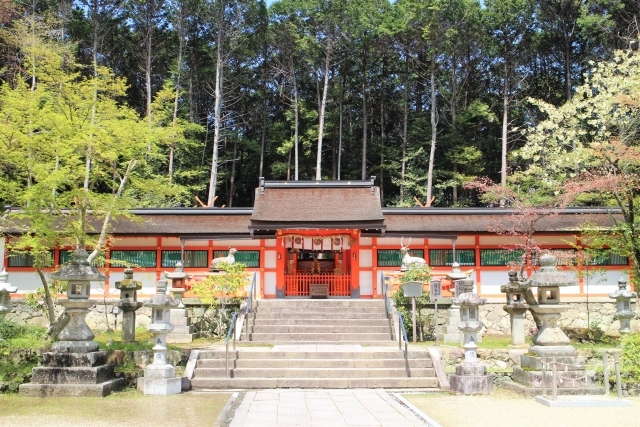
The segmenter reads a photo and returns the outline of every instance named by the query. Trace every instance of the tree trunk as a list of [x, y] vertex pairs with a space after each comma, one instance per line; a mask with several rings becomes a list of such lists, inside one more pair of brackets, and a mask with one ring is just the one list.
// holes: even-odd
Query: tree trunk
[[342, 149], [343, 127], [343, 110], [344, 90], [345, 78], [343, 76], [340, 82], [340, 88], [339, 111], [339, 134], [338, 149], [337, 172], [337, 179], [341, 181], [341, 165]]
[[295, 127], [294, 134], [294, 152], [295, 156], [294, 163], [294, 178], [296, 182], [299, 177], [299, 167], [298, 169], [299, 161], [299, 104], [297, 86], [297, 81], [295, 75], [295, 71], [293, 67], [293, 61], [291, 64], [291, 69], [293, 85], [294, 95], [294, 122]]
[[363, 60], [362, 79], [361, 84], [362, 88], [363, 128], [363, 139], [362, 162], [362, 172], [361, 179], [364, 180], [366, 179], [366, 173], [367, 151], [367, 129], [368, 121], [367, 112], [366, 89], [366, 60]]
[[437, 126], [437, 111], [436, 98], [435, 75], [435, 54], [431, 53], [431, 58], [431, 116], [431, 143], [428, 172], [427, 193], [427, 205], [430, 205], [432, 197], [433, 173], [436, 146]]
[[[505, 47], [504, 73], [503, 96], [503, 111], [502, 134], [501, 172], [501, 185], [506, 187], [507, 167], [507, 148], [508, 126], [509, 85], [508, 58]], [[504, 206], [505, 200], [501, 201], [501, 206]]]
[[[146, 53], [145, 64], [146, 97], [146, 116], [149, 122], [149, 126], [151, 126], [151, 105], [152, 101], [151, 96], [151, 76], [152, 72], [151, 68], [152, 58], [152, 17], [147, 15]], [[147, 151], [151, 151], [151, 140], [149, 140], [147, 147]], [[152, 13], [149, 10], [149, 15]]]
[[232, 207], [233, 205], [233, 199], [235, 179], [236, 160], [237, 152], [237, 138], [234, 138], [234, 145], [232, 165], [231, 172], [230, 182], [230, 186], [228, 198], [228, 207]]
[[565, 33], [565, 44], [564, 48], [565, 52], [564, 59], [565, 89], [565, 97], [567, 102], [571, 102], [572, 98], [571, 79], [571, 39], [569, 35]]
[[47, 315], [49, 322], [50, 326], [54, 324], [56, 320], [55, 317], [55, 312], [54, 305], [49, 286], [48, 282], [45, 275], [40, 267], [36, 267], [36, 271], [42, 282], [45, 295], [45, 304], [47, 308]]
[[316, 180], [321, 180], [322, 178], [321, 170], [322, 152], [323, 137], [325, 116], [327, 94], [328, 90], [328, 85], [329, 69], [331, 54], [331, 48], [330, 43], [327, 47], [324, 70], [324, 81], [322, 97], [320, 107], [318, 140], [316, 170]]
[[399, 200], [401, 206], [404, 200], [404, 184], [406, 169], [407, 142], [408, 134], [408, 59], [405, 51], [405, 77], [404, 82], [403, 105], [403, 135], [402, 154], [401, 177]]
[[171, 184], [174, 170], [174, 156], [176, 133], [178, 105], [180, 90], [180, 83], [182, 63], [184, 40], [184, 16], [183, 3], [177, 4], [179, 16], [178, 26], [179, 46], [177, 64], [174, 104], [172, 124], [173, 130], [172, 141], [171, 139], [169, 158], [169, 181]]
[[215, 197], [217, 181], [218, 153], [218, 147], [220, 135], [221, 123], [221, 104], [223, 81], [223, 67], [222, 63], [223, 57], [222, 47], [223, 39], [223, 31], [221, 27], [223, 19], [222, 14], [222, 6], [218, 6], [221, 8], [219, 14], [219, 25], [217, 39], [217, 62], [215, 82], [214, 124], [213, 150], [210, 180], [209, 190], [208, 205], [212, 204]]

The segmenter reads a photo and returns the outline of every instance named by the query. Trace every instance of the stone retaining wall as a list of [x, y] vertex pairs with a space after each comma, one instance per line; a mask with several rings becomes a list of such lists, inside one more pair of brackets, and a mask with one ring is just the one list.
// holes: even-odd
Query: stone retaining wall
[[[588, 313], [586, 303], [568, 303], [569, 307], [562, 315], [560, 322], [560, 327], [577, 328], [587, 328], [594, 322], [609, 335], [618, 336], [619, 321], [614, 320], [615, 310], [615, 302], [595, 302], [588, 304]], [[495, 335], [510, 335], [509, 315], [503, 309], [503, 303], [489, 303], [480, 307], [480, 319], [485, 325], [484, 334]], [[47, 325], [48, 321], [42, 312], [37, 312], [27, 305], [20, 299], [12, 299], [13, 311], [7, 315], [6, 319], [22, 324], [43, 326]], [[112, 328], [114, 321], [113, 309], [118, 300], [114, 299], [108, 299], [105, 305], [100, 299], [86, 318], [87, 323], [91, 328], [98, 331], [107, 329], [107, 320]], [[200, 305], [185, 303], [192, 308], [192, 320], [197, 327], [205, 328], [204, 324], [200, 323], [205, 313], [205, 308]], [[145, 327], [150, 323], [151, 310], [143, 307], [136, 312], [136, 326]], [[636, 318], [631, 321], [631, 327], [633, 332], [640, 332], [640, 309], [633, 303], [632, 308], [636, 313]], [[536, 330], [535, 325], [528, 311], [525, 320], [525, 335], [533, 335]], [[444, 324], [446, 308], [439, 308], [439, 323]], [[422, 310], [422, 314], [433, 318], [434, 312], [433, 307]], [[118, 315], [118, 327], [123, 316]]]

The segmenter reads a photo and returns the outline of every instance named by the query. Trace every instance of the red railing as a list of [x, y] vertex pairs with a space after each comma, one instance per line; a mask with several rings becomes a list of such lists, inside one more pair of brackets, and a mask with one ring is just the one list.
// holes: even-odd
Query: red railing
[[337, 297], [344, 296], [350, 296], [350, 274], [321, 273], [319, 274], [303, 273], [285, 274], [285, 296], [309, 296], [309, 286], [312, 284], [325, 284], [329, 286], [329, 296], [333, 296]]

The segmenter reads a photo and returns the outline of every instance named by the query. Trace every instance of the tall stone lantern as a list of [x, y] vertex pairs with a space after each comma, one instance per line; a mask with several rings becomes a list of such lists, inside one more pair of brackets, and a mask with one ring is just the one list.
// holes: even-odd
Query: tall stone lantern
[[[443, 327], [443, 331], [438, 338], [445, 343], [462, 343], [463, 337], [458, 328], [458, 324], [460, 321], [460, 306], [456, 303], [455, 297], [451, 305], [447, 310]], [[453, 262], [452, 267], [452, 271], [447, 274], [446, 279], [450, 280], [454, 283], [467, 278], [467, 274], [461, 271], [459, 263]], [[458, 298], [458, 294], [453, 296]]]
[[541, 268], [525, 283], [530, 287], [537, 287], [537, 305], [531, 305], [530, 310], [536, 314], [539, 320], [538, 331], [532, 340], [535, 345], [530, 348], [532, 352], [542, 355], [546, 353], [550, 355], [575, 354], [575, 349], [569, 345], [571, 341], [560, 327], [559, 323], [562, 313], [568, 309], [567, 304], [561, 304], [560, 295], [560, 288], [577, 285], [577, 281], [573, 278], [557, 269], [556, 265], [556, 257], [550, 254], [546, 254], [540, 257]]
[[62, 266], [58, 272], [50, 276], [53, 280], [68, 281], [67, 299], [59, 301], [69, 316], [67, 324], [57, 337], [58, 341], [53, 344], [51, 352], [43, 354], [42, 359], [43, 366], [33, 369], [31, 383], [19, 385], [20, 395], [36, 397], [57, 396], [105, 396], [124, 387], [124, 378], [114, 378], [114, 366], [107, 363], [107, 355], [105, 351], [99, 351], [98, 343], [93, 340], [95, 336], [85, 321], [85, 316], [97, 301], [89, 299], [91, 281], [105, 281], [109, 279], [89, 264], [87, 251], [83, 248], [78, 248], [73, 253], [71, 262]]
[[128, 268], [124, 270], [124, 279], [115, 283], [115, 287], [120, 290], [120, 300], [116, 306], [123, 312], [122, 329], [123, 342], [135, 342], [135, 323], [136, 315], [135, 311], [139, 309], [143, 303], [137, 300], [137, 291], [142, 289], [142, 283], [133, 279], [134, 272], [132, 268]]
[[10, 302], [11, 298], [10, 294], [17, 292], [17, 287], [12, 286], [8, 281], [9, 274], [4, 269], [0, 274], [0, 320], [3, 320], [6, 315], [11, 311], [11, 307]]
[[169, 290], [178, 304], [177, 308], [171, 309], [171, 324], [175, 327], [167, 337], [167, 342], [172, 343], [190, 343], [200, 335], [193, 330], [195, 329], [191, 319], [190, 310], [186, 308], [183, 302], [183, 295], [187, 290], [185, 281], [193, 277], [184, 272], [183, 264], [178, 261], [173, 272], [164, 272], [164, 276], [171, 281], [172, 286]]
[[477, 341], [476, 336], [483, 326], [479, 319], [479, 306], [486, 304], [486, 299], [478, 297], [480, 296], [473, 292], [474, 281], [471, 279], [462, 279], [463, 292], [454, 299], [454, 302], [460, 305], [460, 311], [461, 319], [458, 326], [464, 335], [464, 344], [465, 358], [464, 363], [456, 367], [456, 374], [450, 376], [450, 383], [451, 391], [460, 394], [489, 394], [493, 389], [493, 375], [487, 373], [486, 367], [478, 361], [477, 354]]
[[622, 275], [618, 281], [619, 289], [609, 294], [610, 298], [616, 299], [616, 311], [615, 316], [620, 322], [619, 332], [624, 335], [631, 332], [630, 325], [630, 321], [635, 315], [631, 308], [631, 301], [633, 298], [637, 298], [637, 293], [627, 289], [627, 283]]
[[525, 313], [529, 309], [529, 305], [524, 301], [524, 293], [518, 280], [516, 270], [513, 269], [508, 272], [510, 282], [505, 285], [501, 286], [501, 292], [506, 294], [507, 304], [502, 308], [510, 315], [511, 337], [511, 345], [525, 345], [524, 317]]
[[179, 306], [175, 300], [166, 294], [167, 288], [167, 284], [166, 280], [161, 280], [157, 282], [157, 294], [145, 302], [144, 306], [152, 308], [152, 323], [148, 326], [148, 330], [152, 332], [154, 336], [154, 362], [146, 367], [144, 373], [144, 394], [149, 395], [167, 395], [180, 393], [182, 388], [182, 382], [181, 378], [176, 378], [175, 369], [171, 364], [167, 363], [166, 356], [167, 351], [166, 336], [173, 330], [173, 326], [170, 322], [170, 310]]

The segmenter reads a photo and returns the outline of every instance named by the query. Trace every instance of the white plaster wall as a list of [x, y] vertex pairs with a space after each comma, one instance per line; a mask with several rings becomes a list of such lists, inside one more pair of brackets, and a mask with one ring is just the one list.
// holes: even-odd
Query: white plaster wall
[[373, 295], [373, 273], [370, 271], [362, 271], [359, 273], [360, 285], [360, 295]]
[[222, 249], [227, 249], [230, 247], [261, 247], [261, 240], [241, 239], [237, 239], [235, 240], [213, 240], [213, 246], [217, 249], [224, 248]]
[[510, 245], [514, 243], [524, 243], [524, 239], [511, 236], [480, 236], [479, 241], [480, 245], [488, 245], [497, 246], [506, 245]]
[[265, 272], [264, 275], [265, 282], [264, 287], [264, 294], [267, 295], [275, 295], [276, 293], [276, 272]]
[[[191, 248], [195, 247], [200, 248], [204, 248], [208, 247], [209, 241], [207, 240], [185, 240], [185, 248]], [[180, 239], [176, 237], [163, 237], [161, 241], [163, 247], [180, 247], [181, 245]]]
[[264, 246], [267, 247], [276, 247], [277, 241], [276, 239], [264, 239]]
[[584, 289], [586, 294], [588, 285], [589, 290], [587, 291], [591, 294], [596, 294], [609, 293], [618, 289], [618, 281], [622, 275], [627, 284], [629, 283], [629, 274], [621, 274], [623, 270], [609, 270], [605, 271], [597, 271], [586, 274], [584, 278]]
[[[402, 238], [377, 238], [377, 244], [381, 246], [396, 246], [400, 247], [402, 239], [405, 244], [408, 244], [408, 238], [400, 239]], [[411, 238], [411, 245], [422, 246], [424, 245], [424, 238]]]
[[359, 242], [360, 245], [363, 246], [371, 246], [372, 244], [372, 238], [370, 237], [360, 237]]
[[534, 242], [540, 245], [566, 245], [575, 244], [576, 240], [574, 236], [546, 236], [543, 235], [539, 236], [534, 236], [533, 238]]
[[[452, 246], [452, 239], [444, 239], [428, 238], [428, 246]], [[459, 236], [456, 240], [456, 246], [469, 245], [475, 245], [475, 236]], [[413, 240], [412, 243], [413, 245]]]
[[[139, 292], [143, 294], [150, 295], [156, 294], [156, 275], [155, 271], [145, 271], [138, 269], [134, 269], [134, 274], [133, 279], [142, 282], [142, 288]], [[119, 281], [124, 279], [124, 272], [110, 272], [110, 289], [115, 287], [115, 282]]]
[[123, 238], [115, 238], [114, 241], [113, 247], [117, 249], [123, 247], [157, 247], [157, 237], [125, 237]]
[[373, 266], [372, 255], [373, 257], [372, 250], [368, 249], [360, 249], [359, 252], [359, 266], [362, 267], [366, 268], [370, 268]]
[[274, 250], [266, 250], [265, 253], [264, 257], [265, 257], [264, 263], [264, 267], [267, 268], [276, 268], [276, 256], [277, 252]]
[[43, 285], [38, 275], [34, 272], [9, 272], [9, 276], [8, 280], [12, 285], [17, 287], [18, 289], [17, 293], [22, 294], [32, 292]]
[[[500, 294], [500, 286], [507, 284], [509, 278], [506, 271], [480, 271], [481, 291], [482, 294], [494, 294], [492, 295]], [[470, 277], [474, 278], [475, 274]]]

